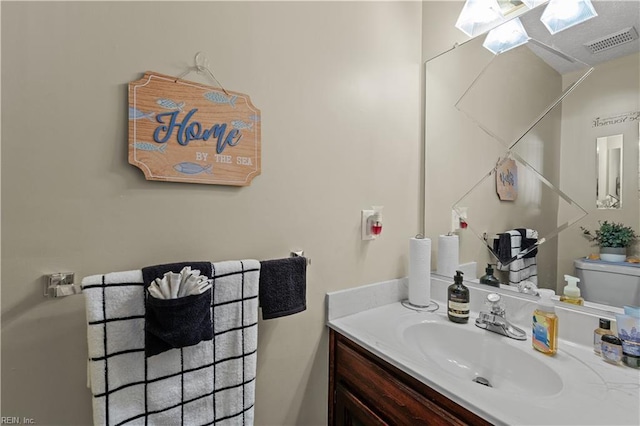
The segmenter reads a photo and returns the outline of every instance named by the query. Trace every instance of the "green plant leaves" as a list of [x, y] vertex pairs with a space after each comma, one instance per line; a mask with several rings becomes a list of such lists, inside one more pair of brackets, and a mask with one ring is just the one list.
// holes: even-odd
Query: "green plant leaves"
[[605, 221], [603, 222], [599, 222], [600, 228], [593, 233], [589, 230], [583, 227], [581, 227], [584, 236], [591, 241], [596, 243], [599, 247], [629, 247], [635, 240], [638, 237], [632, 228], [621, 223], [618, 223]]

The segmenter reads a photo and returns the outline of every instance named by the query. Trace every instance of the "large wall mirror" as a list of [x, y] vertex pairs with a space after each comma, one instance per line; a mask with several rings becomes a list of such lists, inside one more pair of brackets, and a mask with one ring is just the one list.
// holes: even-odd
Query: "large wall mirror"
[[[511, 262], [536, 255], [538, 286], [556, 290], [563, 287], [563, 274], [574, 274], [573, 261], [597, 251], [583, 236], [577, 224], [594, 229], [600, 219], [621, 222], [640, 230], [639, 112], [640, 108], [640, 42], [635, 38], [619, 43], [602, 41], [620, 32], [634, 33], [640, 29], [640, 1], [592, 1], [599, 16], [551, 36], [540, 20], [545, 5], [528, 11], [519, 17], [530, 38], [527, 43], [496, 55], [484, 47], [485, 36], [479, 36], [427, 61], [425, 65], [425, 227], [432, 239], [449, 231], [450, 222], [439, 219], [449, 217], [452, 209], [466, 215], [468, 228], [460, 232], [460, 262], [478, 261], [478, 276], [483, 275], [486, 264], [501, 260], [506, 271]], [[515, 251], [503, 250], [505, 232], [521, 230], [520, 237], [532, 240], [517, 257]], [[505, 284], [510, 278], [506, 272], [500, 277]], [[593, 50], [598, 41], [604, 50]]]

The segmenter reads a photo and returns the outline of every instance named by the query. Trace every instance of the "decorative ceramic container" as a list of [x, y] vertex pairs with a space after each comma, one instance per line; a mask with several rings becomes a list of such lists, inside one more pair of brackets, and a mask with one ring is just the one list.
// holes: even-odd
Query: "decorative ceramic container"
[[624, 262], [626, 258], [627, 247], [600, 247], [600, 258], [602, 261], [613, 262]]

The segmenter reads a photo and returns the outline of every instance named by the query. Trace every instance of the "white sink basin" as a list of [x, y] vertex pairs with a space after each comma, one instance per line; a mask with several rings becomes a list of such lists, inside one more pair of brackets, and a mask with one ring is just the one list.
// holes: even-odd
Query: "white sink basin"
[[[385, 304], [377, 300], [385, 298], [379, 287], [371, 289], [365, 287], [342, 298], [337, 293], [329, 299], [329, 311], [349, 310], [357, 297], [365, 300], [360, 311], [331, 319], [328, 326], [460, 405], [496, 425], [546, 425], [601, 426], [607, 424], [640, 426], [640, 370], [608, 364], [594, 354], [592, 347], [563, 339], [562, 332], [583, 333], [589, 338], [593, 332], [590, 327], [571, 330], [589, 319], [597, 324], [596, 318], [579, 318], [570, 310], [559, 309], [561, 336], [556, 356], [546, 356], [531, 347], [530, 313], [535, 309], [535, 303], [516, 297], [505, 295], [509, 302], [506, 318], [528, 333], [527, 340], [519, 341], [476, 327], [474, 321], [479, 313], [471, 312], [469, 324], [456, 324], [449, 321], [446, 315], [446, 302], [436, 298], [441, 308], [435, 313], [426, 313], [409, 310], [399, 302]], [[432, 279], [432, 293], [445, 296], [449, 281]], [[487, 292], [470, 288], [471, 298], [485, 298]], [[493, 387], [486, 387], [472, 381], [475, 377], [485, 377]]]
[[560, 375], [539, 359], [541, 354], [537, 353], [528, 345], [511, 346], [507, 337], [481, 330], [478, 332], [466, 326], [434, 320], [430, 320], [408, 326], [402, 334], [401, 340], [410, 347], [418, 349], [430, 363], [435, 363], [440, 369], [468, 383], [477, 378], [487, 379], [493, 390], [524, 396], [538, 397], [556, 395], [563, 389], [563, 382]]

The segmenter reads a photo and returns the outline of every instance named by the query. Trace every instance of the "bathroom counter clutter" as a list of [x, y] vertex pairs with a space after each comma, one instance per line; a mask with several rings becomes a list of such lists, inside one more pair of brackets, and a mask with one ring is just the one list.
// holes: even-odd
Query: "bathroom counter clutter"
[[560, 339], [556, 356], [548, 356], [532, 349], [531, 326], [522, 328], [527, 331], [527, 340], [520, 341], [481, 329], [473, 325], [478, 312], [472, 312], [468, 324], [451, 323], [447, 318], [446, 306], [443, 302], [435, 313], [419, 312], [407, 309], [398, 301], [336, 318], [329, 317], [328, 325], [331, 329], [370, 353], [422, 383], [463, 408], [493, 424], [565, 425], [640, 425], [640, 370], [609, 364], [594, 354], [592, 347]]

